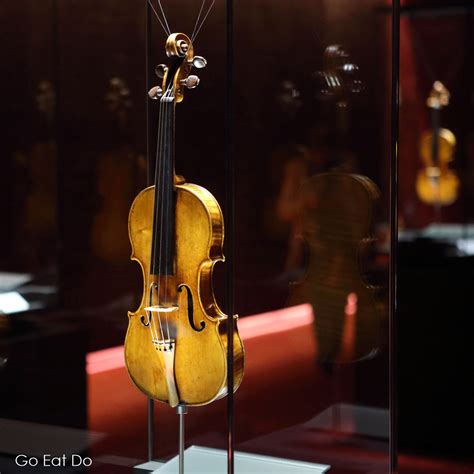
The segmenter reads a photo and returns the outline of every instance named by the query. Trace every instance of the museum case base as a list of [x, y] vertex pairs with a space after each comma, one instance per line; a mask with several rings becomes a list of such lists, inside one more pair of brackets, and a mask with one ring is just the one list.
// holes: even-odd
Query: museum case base
[[155, 472], [161, 467], [165, 465], [165, 463], [160, 461], [155, 460], [151, 461], [150, 461], [134, 466], [134, 472], [138, 473], [151, 472]]
[[[323, 474], [329, 470], [331, 466], [291, 460], [240, 452], [235, 452], [235, 470], [236, 474], [272, 473], [273, 474], [305, 474], [303, 473]], [[186, 474], [221, 474], [227, 472], [227, 452], [223, 450], [213, 449], [196, 446], [192, 446], [185, 450], [185, 470]], [[165, 464], [157, 463], [158, 468], [153, 471], [147, 471], [155, 462], [146, 463], [135, 467], [138, 471], [139, 469], [158, 474], [178, 474], [179, 460], [177, 456]]]

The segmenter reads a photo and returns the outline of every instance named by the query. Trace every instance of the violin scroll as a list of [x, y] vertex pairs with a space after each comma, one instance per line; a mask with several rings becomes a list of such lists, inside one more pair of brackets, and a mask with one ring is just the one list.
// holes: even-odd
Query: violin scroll
[[344, 108], [348, 106], [351, 96], [359, 93], [363, 90], [362, 82], [358, 76], [359, 70], [358, 66], [350, 61], [350, 57], [347, 51], [340, 45], [331, 45], [326, 48], [324, 55], [324, 69], [315, 73], [315, 77], [320, 83], [319, 90], [319, 94], [321, 98], [334, 100], [338, 107]]
[[450, 93], [441, 81], [434, 81], [432, 89], [426, 103], [429, 108], [434, 109], [440, 110], [445, 107], [449, 105], [450, 97]]
[[168, 38], [166, 42], [166, 53], [168, 57], [174, 60], [171, 66], [167, 66], [163, 64], [156, 66], [155, 73], [162, 82], [160, 86], [154, 86], [148, 93], [150, 98], [156, 100], [160, 98], [169, 91], [172, 90], [175, 103], [183, 102], [184, 96], [184, 88], [193, 89], [199, 85], [200, 80], [198, 76], [191, 74], [192, 68], [202, 69], [207, 65], [207, 61], [201, 56], [194, 55], [194, 47], [189, 37], [183, 33], [173, 33]]

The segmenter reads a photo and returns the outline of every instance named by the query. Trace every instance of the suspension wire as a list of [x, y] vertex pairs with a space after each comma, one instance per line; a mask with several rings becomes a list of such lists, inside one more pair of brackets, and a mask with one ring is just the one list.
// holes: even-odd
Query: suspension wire
[[196, 32], [193, 36], [191, 40], [193, 42], [197, 37], [209, 14], [213, 7], [215, 3], [215, 0], [213, 0], [206, 13], [206, 14], [201, 22], [199, 27]]
[[[191, 41], [194, 42], [211, 11], [215, 3], [215, 0], [212, 0], [211, 4], [207, 9], [205, 15], [201, 17], [207, 2], [207, 0], [203, 0], [198, 14], [196, 20], [191, 37]], [[157, 3], [162, 16], [160, 16], [157, 10], [153, 5], [152, 0], [146, 0], [153, 11], [161, 26], [167, 36], [171, 35], [171, 29], [167, 20], [167, 18], [163, 8], [161, 0], [157, 0]]]
[[157, 0], [159, 7], [163, 16], [163, 18], [168, 30], [168, 35], [171, 35], [171, 30], [168, 23], [167, 19], [162, 6], [161, 0]]
[[168, 37], [170, 33], [169, 32], [162, 21], [155, 8], [153, 5], [151, 0], [146, 0], [153, 11], [155, 15], [158, 20], [164, 31], [167, 35]]
[[192, 38], [194, 38], [194, 33], [195, 35], [196, 28], [201, 17], [201, 14], [203, 10], [203, 8], [206, 2], [206, 0], [203, 0], [201, 4], [201, 6], [197, 17], [196, 20], [191, 37]]

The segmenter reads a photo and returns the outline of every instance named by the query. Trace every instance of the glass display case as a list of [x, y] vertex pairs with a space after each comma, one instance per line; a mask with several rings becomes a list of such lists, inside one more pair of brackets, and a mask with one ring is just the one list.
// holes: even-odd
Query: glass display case
[[[400, 95], [399, 230], [399, 303], [400, 346], [405, 348], [399, 359], [399, 409], [408, 415], [399, 424], [400, 448], [403, 452], [422, 451], [440, 456], [468, 459], [473, 455], [470, 443], [463, 435], [451, 436], [468, 430], [465, 412], [470, 405], [468, 392], [463, 387], [463, 375], [472, 372], [469, 335], [465, 331], [473, 306], [471, 300], [473, 268], [472, 244], [473, 200], [472, 189], [473, 123], [472, 48], [466, 46], [472, 43], [473, 5], [469, 2], [433, 2], [425, 4], [406, 1], [402, 6], [400, 26]], [[456, 406], [457, 415], [451, 416], [441, 407]], [[408, 424], [408, 417], [417, 417], [416, 427]], [[448, 350], [425, 350], [426, 348], [444, 347]], [[426, 398], [427, 388], [433, 394]], [[456, 341], [452, 346], [445, 341]]]
[[[456, 301], [466, 303], [469, 267], [469, 138], [472, 127], [458, 117], [456, 103], [466, 117], [473, 106], [463, 99], [472, 88], [467, 77], [467, 54], [457, 20], [436, 20], [447, 36], [457, 37], [462, 65], [451, 76], [452, 103], [440, 125], [451, 128], [459, 141], [454, 170], [460, 169], [457, 201], [450, 207], [420, 205], [416, 196], [416, 178], [423, 165], [416, 146], [429, 117], [424, 102], [434, 79], [450, 82], [443, 77], [416, 79], [408, 72], [431, 57], [417, 47], [436, 36], [424, 17], [413, 19], [406, 12], [423, 6], [380, 0], [228, 1], [156, 0], [50, 0], [38, 3], [27, 0], [0, 7], [5, 72], [0, 79], [4, 91], [1, 189], [3, 225], [0, 235], [0, 472], [83, 472], [286, 473], [383, 474], [455, 473], [466, 464], [447, 463], [447, 470], [425, 469], [433, 452], [418, 452], [410, 436], [411, 422], [402, 416], [398, 434], [396, 404], [413, 414], [408, 387], [416, 379], [410, 357], [398, 357], [402, 374], [397, 376], [395, 347], [399, 342], [417, 352], [406, 321], [423, 308], [415, 308], [413, 254], [449, 237], [457, 249], [450, 257], [466, 264]], [[192, 390], [208, 385], [217, 372], [221, 378], [220, 391], [202, 400]], [[398, 74], [401, 72], [401, 105], [398, 109]], [[410, 43], [410, 27], [422, 38]], [[447, 62], [448, 46], [436, 61]], [[398, 471], [398, 443], [404, 451]], [[395, 295], [396, 270], [401, 284]], [[456, 76], [465, 78], [458, 90]]]

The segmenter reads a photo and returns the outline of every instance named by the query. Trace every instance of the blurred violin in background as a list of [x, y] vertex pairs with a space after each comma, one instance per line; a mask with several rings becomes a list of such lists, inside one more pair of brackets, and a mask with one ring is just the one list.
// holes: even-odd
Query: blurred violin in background
[[456, 144], [456, 137], [451, 131], [440, 126], [442, 109], [449, 105], [450, 93], [440, 81], [435, 81], [431, 92], [427, 100], [427, 105], [431, 115], [431, 130], [426, 131], [422, 136], [420, 142], [420, 154], [424, 168], [419, 171], [416, 182], [417, 195], [422, 202], [437, 207], [450, 205], [457, 200], [459, 192], [459, 179], [455, 172], [449, 168], [449, 164], [453, 161]]

